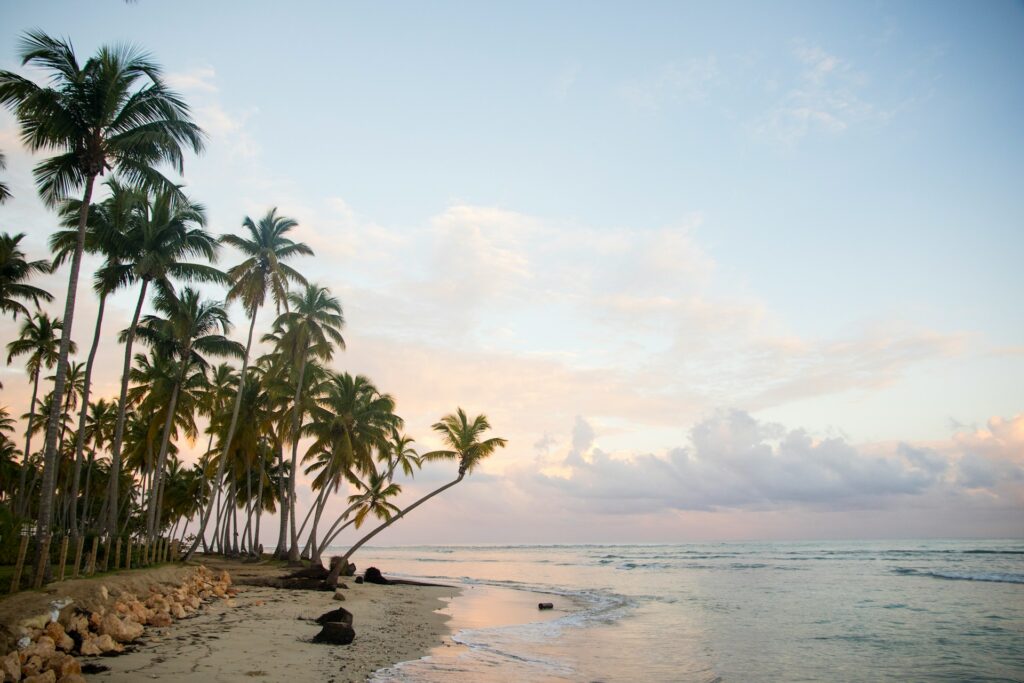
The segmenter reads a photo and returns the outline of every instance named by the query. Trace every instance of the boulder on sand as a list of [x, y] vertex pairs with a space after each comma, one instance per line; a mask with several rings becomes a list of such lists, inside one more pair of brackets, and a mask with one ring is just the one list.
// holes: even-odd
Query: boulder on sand
[[367, 568], [364, 574], [364, 582], [369, 583], [383, 585], [389, 585], [390, 581], [383, 576], [378, 568], [372, 566]]
[[335, 622], [346, 623], [350, 625], [353, 623], [353, 614], [344, 608], [338, 608], [327, 612], [316, 619], [316, 622], [322, 625], [328, 623]]
[[355, 634], [353, 627], [349, 624], [340, 622], [329, 622], [324, 624], [321, 631], [313, 638], [313, 642], [318, 643], [345, 645], [349, 644], [354, 640]]

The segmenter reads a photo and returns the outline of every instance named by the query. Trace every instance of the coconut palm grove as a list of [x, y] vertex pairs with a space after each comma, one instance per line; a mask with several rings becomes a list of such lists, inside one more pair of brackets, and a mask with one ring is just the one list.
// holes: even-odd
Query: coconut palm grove
[[[0, 233], [0, 312], [19, 323], [17, 339], [4, 340], [7, 364], [23, 366], [32, 393], [29, 405], [0, 405], [0, 563], [11, 566], [25, 553], [22, 586], [51, 577], [59, 553], [85, 545], [86, 553], [60, 558], [61, 563], [84, 564], [93, 545], [103, 566], [125, 564], [127, 549], [173, 545], [184, 560], [198, 552], [240, 556], [262, 556], [261, 525], [265, 513], [280, 512], [274, 558], [321, 563], [327, 547], [349, 544], [346, 561], [369, 540], [436, 495], [457, 484], [506, 440], [491, 435], [488, 418], [456, 408], [433, 426], [445, 448], [419, 453], [404, 429], [395, 398], [367, 377], [337, 369], [345, 347], [345, 308], [337, 295], [303, 276], [303, 262], [317, 257], [309, 246], [290, 237], [298, 222], [269, 206], [263, 215], [239, 217], [237, 231], [218, 235], [210, 231], [198, 188], [183, 187], [168, 174], [181, 173], [190, 155], [203, 154], [205, 134], [191, 119], [189, 104], [163, 81], [160, 64], [142, 48], [125, 44], [104, 46], [92, 55], [77, 55], [70, 40], [31, 30], [21, 37], [19, 58], [25, 72], [0, 71], [0, 103], [17, 118], [24, 147], [45, 157], [33, 170], [39, 195], [54, 214], [49, 254], [26, 253], [21, 232]], [[453, 480], [416, 501], [402, 498], [402, 479], [413, 477], [425, 461], [453, 462]], [[124, 350], [116, 394], [100, 396], [93, 364], [100, 344], [115, 342]], [[104, 302], [121, 289], [137, 300], [129, 327], [112, 332], [104, 327]], [[95, 321], [75, 315], [79, 283], [89, 283], [99, 306]], [[47, 291], [36, 284], [40, 274], [67, 272], [67, 291]], [[301, 506], [295, 485], [301, 473], [311, 479], [313, 502]], [[184, 441], [201, 444], [199, 461], [187, 465], [180, 450]], [[270, 329], [258, 329], [256, 316], [268, 306], [275, 314]], [[337, 519], [324, 514], [333, 496], [347, 502]], [[93, 272], [82, 272], [83, 254], [95, 255], [102, 265]], [[231, 320], [227, 308], [240, 303], [246, 319]], [[18, 202], [5, 185], [0, 185], [0, 202]], [[22, 416], [27, 429], [18, 434], [15, 418]]]

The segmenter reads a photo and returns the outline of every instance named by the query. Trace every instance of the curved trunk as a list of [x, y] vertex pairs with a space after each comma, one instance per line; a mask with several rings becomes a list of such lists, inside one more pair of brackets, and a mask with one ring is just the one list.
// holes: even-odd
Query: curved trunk
[[[370, 493], [365, 493], [340, 515], [328, 530], [324, 536], [324, 540], [320, 547], [321, 555], [328, 546], [351, 522], [346, 523], [336, 530], [336, 527], [343, 522], [348, 515], [369, 498]], [[398, 464], [397, 460], [390, 465], [386, 478], [387, 481], [391, 481], [395, 470]]]
[[100, 296], [97, 317], [92, 345], [86, 363], [82, 401], [75, 447], [75, 460], [71, 490], [74, 501], [71, 506], [69, 527], [71, 532], [72, 541], [75, 541], [81, 532], [78, 520], [78, 494], [85, 441], [85, 437], [92, 372], [99, 344], [102, 322], [104, 314], [106, 298], [105, 294]]
[[306, 365], [306, 359], [308, 352], [308, 348], [303, 350], [296, 385], [293, 407], [291, 468], [289, 486], [289, 495], [291, 542], [288, 559], [293, 562], [299, 560], [298, 537], [296, 523], [296, 484], [298, 443], [300, 435], [302, 412], [300, 405], [302, 387]]
[[[239, 384], [232, 411], [232, 416], [227, 435], [221, 450], [221, 456], [218, 466], [218, 470], [214, 481], [219, 487], [222, 479], [227, 456], [237, 424], [245, 382], [252, 342], [257, 310], [252, 310], [250, 317], [250, 323], [241, 372], [239, 378]], [[192, 558], [205, 531], [213, 510], [213, 496], [202, 517], [199, 530], [193, 543], [183, 561], [188, 561]]]
[[114, 437], [111, 448], [111, 457], [110, 476], [108, 484], [108, 498], [111, 503], [108, 507], [104, 528], [110, 534], [116, 533], [117, 529], [118, 500], [121, 463], [121, 451], [126, 417], [127, 401], [127, 395], [132, 357], [132, 348], [136, 330], [143, 306], [148, 285], [148, 280], [143, 279], [136, 307], [126, 336], [124, 358], [118, 406], [118, 411]]
[[42, 568], [45, 574], [49, 574], [48, 557], [39, 556], [45, 541], [49, 539], [51, 528], [54, 490], [56, 480], [58, 425], [63, 404], [68, 364], [79, 275], [84, 247], [87, 219], [96, 175], [90, 173], [85, 180], [85, 188], [79, 218], [76, 246], [71, 263], [63, 320], [62, 331], [52, 402], [45, 440], [42, 485], [36, 535], [37, 535], [36, 566]]
[[35, 414], [35, 408], [37, 401], [39, 378], [41, 372], [41, 368], [37, 368], [33, 378], [33, 390], [31, 399], [29, 416], [26, 434], [26, 444], [22, 464], [19, 475], [19, 488], [16, 508], [17, 514], [21, 518], [25, 515], [28, 499], [28, 492], [26, 489], [29, 458], [31, 451], [30, 447], [32, 435], [32, 430]]
[[344, 567], [351, 557], [359, 548], [378, 534], [400, 519], [420, 505], [435, 496], [457, 484], [464, 478], [464, 471], [460, 470], [459, 474], [456, 479], [428, 494], [380, 525], [361, 539], [347, 551], [342, 560], [342, 566]]

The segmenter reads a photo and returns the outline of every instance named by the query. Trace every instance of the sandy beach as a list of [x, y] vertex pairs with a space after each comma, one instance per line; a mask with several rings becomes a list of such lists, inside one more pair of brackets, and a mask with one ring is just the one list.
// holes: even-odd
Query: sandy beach
[[[459, 589], [442, 587], [358, 584], [349, 581], [344, 603], [333, 600], [331, 592], [292, 590], [242, 586], [234, 600], [212, 603], [196, 615], [161, 629], [148, 629], [135, 650], [117, 657], [83, 659], [83, 663], [107, 665], [110, 670], [88, 677], [92, 679], [127, 683], [147, 679], [166, 681], [282, 681], [293, 679], [344, 682], [361, 682], [378, 669], [427, 654], [429, 650], [442, 644], [446, 617], [434, 611], [444, 606], [440, 599], [454, 595]], [[342, 605], [354, 614], [355, 641], [347, 646], [316, 644], [310, 640], [321, 628], [311, 619]]]
[[[332, 681], [338, 683], [364, 681], [376, 670], [426, 655], [433, 649], [445, 646], [447, 616], [438, 612], [460, 589], [446, 586], [356, 584], [352, 578], [345, 579], [340, 602], [331, 591], [293, 590], [237, 584], [248, 579], [282, 575], [288, 571], [278, 563], [249, 564], [208, 558], [203, 564], [218, 573], [227, 569], [235, 582], [233, 597], [208, 601], [197, 611], [164, 627], [146, 626], [144, 633], [117, 656], [78, 656], [87, 679], [126, 682], [145, 680], [178, 681], [283, 681], [292, 679]], [[168, 566], [145, 571], [126, 572], [50, 585], [41, 592], [23, 592], [0, 603], [7, 638], [17, 632], [16, 623], [28, 616], [43, 612], [50, 600], [71, 597], [80, 608], [107, 609], [119, 595], [144, 593], [152, 585], [174, 586], [195, 571], [183, 566]], [[349, 645], [318, 644], [311, 641], [321, 628], [314, 620], [323, 613], [341, 606], [352, 612], [356, 639]]]

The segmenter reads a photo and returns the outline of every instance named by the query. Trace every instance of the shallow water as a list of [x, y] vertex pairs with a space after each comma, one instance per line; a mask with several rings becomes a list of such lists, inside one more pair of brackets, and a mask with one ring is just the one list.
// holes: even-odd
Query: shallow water
[[[358, 559], [364, 566], [375, 565], [388, 573], [461, 582], [471, 588], [449, 606], [460, 647], [440, 649], [431, 656], [378, 674], [377, 680], [398, 681], [840, 681], [1024, 681], [1024, 541], [914, 541], [896, 542], [732, 543], [672, 545], [487, 546], [369, 548]], [[507, 590], [538, 591], [562, 611], [551, 616], [536, 613], [537, 596]]]

